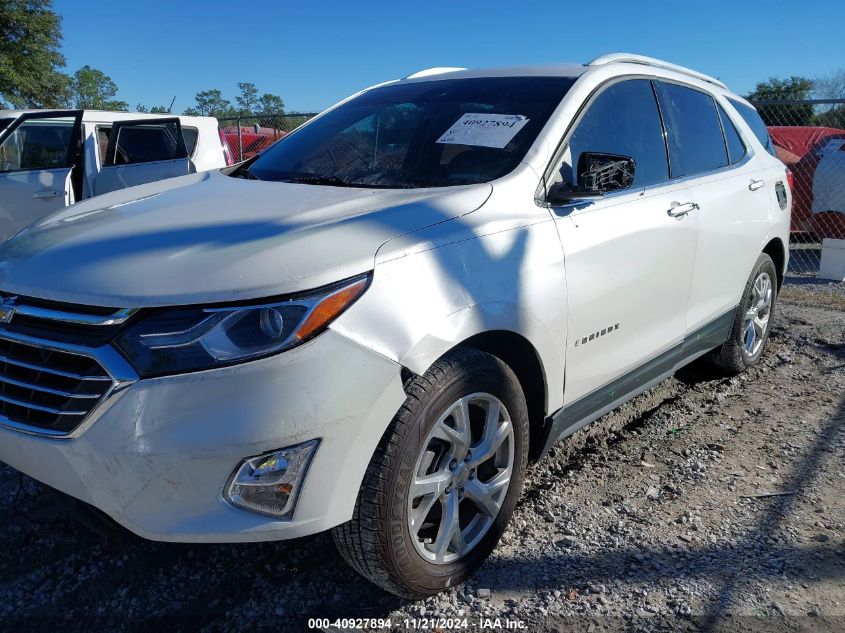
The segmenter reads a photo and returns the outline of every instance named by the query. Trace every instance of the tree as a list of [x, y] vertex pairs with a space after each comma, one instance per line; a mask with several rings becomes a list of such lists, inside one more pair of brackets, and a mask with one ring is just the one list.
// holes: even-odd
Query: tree
[[145, 113], [156, 113], [165, 114], [170, 112], [166, 106], [155, 106], [148, 108], [144, 105], [139, 102], [135, 107], [135, 111]]
[[284, 114], [285, 105], [283, 100], [278, 96], [270, 93], [266, 93], [260, 97], [258, 109], [260, 113], [279, 114]]
[[283, 114], [285, 105], [283, 100], [277, 95], [266, 93], [260, 96], [255, 84], [247, 82], [238, 82], [240, 93], [235, 99], [237, 107], [234, 107], [230, 101], [224, 98], [222, 92], [216, 88], [200, 92], [195, 95], [195, 105], [185, 109], [185, 115], [206, 116], [214, 116], [218, 118], [224, 118], [245, 117], [256, 114]]
[[[803, 77], [793, 76], [787, 79], [771, 78], [767, 81], [758, 83], [755, 90], [745, 98], [753, 102], [766, 101], [784, 101], [809, 99], [815, 83], [810, 79]], [[784, 103], [768, 105], [757, 103], [757, 109], [767, 126], [779, 125], [792, 126], [805, 126], [813, 124], [813, 106], [808, 104], [794, 104]]]
[[236, 116], [237, 113], [232, 106], [231, 102], [224, 98], [221, 91], [217, 89], [202, 91], [195, 95], [195, 101], [196, 105], [185, 110], [186, 115], [204, 116], [227, 117]]
[[821, 99], [845, 99], [845, 68], [841, 68], [824, 77], [814, 80], [814, 97]]
[[59, 51], [61, 39], [61, 19], [52, 9], [52, 0], [3, 0], [0, 4], [0, 104], [7, 102], [15, 107], [59, 107], [67, 102], [69, 91], [69, 78], [59, 70], [65, 65], [65, 60]]
[[[815, 80], [815, 96], [820, 99], [845, 99], [845, 69], [839, 69], [828, 76]], [[816, 118], [817, 125], [839, 128], [845, 128], [845, 102], [836, 104], [825, 104], [820, 106]]]
[[236, 97], [236, 101], [239, 107], [239, 114], [244, 115], [256, 112], [259, 106], [258, 91], [255, 84], [246, 82], [238, 82], [238, 87], [242, 94]]
[[128, 102], [112, 99], [118, 92], [117, 86], [111, 78], [101, 71], [87, 65], [76, 71], [71, 82], [74, 107], [82, 109], [113, 110], [128, 111]]

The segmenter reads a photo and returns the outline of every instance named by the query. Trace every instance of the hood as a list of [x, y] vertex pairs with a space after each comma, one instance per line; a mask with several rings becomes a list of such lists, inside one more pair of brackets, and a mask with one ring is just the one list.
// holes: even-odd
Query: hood
[[333, 187], [239, 179], [212, 171], [145, 185], [100, 196], [75, 205], [32, 225], [0, 247], [0, 290], [19, 295], [85, 305], [116, 307], [143, 307], [213, 303], [263, 298], [307, 290], [371, 270], [378, 247], [390, 239], [476, 210], [487, 200], [493, 188], [488, 184], [434, 189], [390, 190]]

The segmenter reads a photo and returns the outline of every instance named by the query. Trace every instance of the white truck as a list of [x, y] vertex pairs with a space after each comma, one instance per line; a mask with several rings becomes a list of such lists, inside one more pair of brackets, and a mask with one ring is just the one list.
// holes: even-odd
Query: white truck
[[130, 186], [231, 165], [228, 148], [214, 118], [86, 110], [0, 110], [0, 242], [4, 241], [29, 224], [63, 207], [93, 196]]

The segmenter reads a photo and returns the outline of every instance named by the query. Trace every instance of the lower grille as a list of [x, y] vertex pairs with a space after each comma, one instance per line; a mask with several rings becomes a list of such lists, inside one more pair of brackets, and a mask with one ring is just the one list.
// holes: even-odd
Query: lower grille
[[0, 331], [0, 416], [13, 423], [43, 431], [49, 434], [62, 435], [73, 432], [114, 387], [117, 382], [93, 357], [6, 336]]

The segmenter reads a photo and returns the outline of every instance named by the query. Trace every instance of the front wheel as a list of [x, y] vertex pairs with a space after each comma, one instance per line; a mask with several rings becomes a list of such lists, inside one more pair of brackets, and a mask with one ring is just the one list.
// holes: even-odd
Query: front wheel
[[745, 287], [742, 299], [735, 314], [730, 337], [721, 347], [714, 350], [711, 358], [717, 366], [731, 373], [739, 373], [759, 362], [768, 341], [777, 293], [777, 272], [773, 262], [769, 255], [762, 253], [758, 259]]
[[521, 387], [513, 372], [500, 359], [468, 347], [449, 354], [406, 386], [408, 397], [385, 434], [367, 470], [351, 521], [334, 529], [333, 536], [341, 555], [363, 576], [388, 591], [407, 598], [421, 598], [462, 582], [489, 556], [504, 530], [520, 493], [527, 462], [529, 426], [527, 409]]

